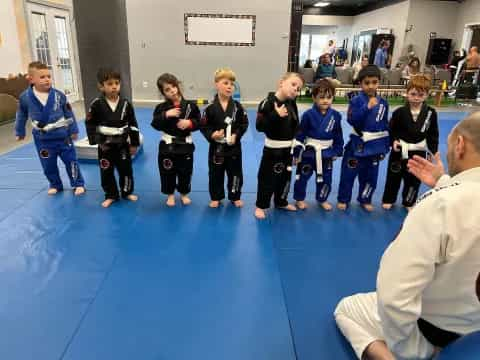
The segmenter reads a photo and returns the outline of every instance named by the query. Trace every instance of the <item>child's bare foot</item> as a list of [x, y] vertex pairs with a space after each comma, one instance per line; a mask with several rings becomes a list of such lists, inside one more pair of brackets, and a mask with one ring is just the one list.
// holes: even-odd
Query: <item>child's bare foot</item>
[[297, 211], [297, 209], [294, 205], [290, 204], [287, 205], [282, 207], [278, 207], [278, 209], [289, 211]]
[[386, 210], [390, 210], [393, 206], [393, 204], [389, 203], [383, 203], [382, 206], [383, 209]]
[[259, 208], [256, 208], [254, 214], [257, 219], [262, 220], [266, 218], [266, 215], [264, 210]]
[[304, 201], [296, 201], [296, 204], [295, 204], [298, 209], [303, 210], [304, 210], [308, 208], [308, 204]]
[[49, 188], [47, 192], [48, 195], [56, 195], [58, 192], [59, 191], [55, 188]]
[[168, 195], [166, 203], [167, 206], [171, 207], [175, 206], [175, 198], [173, 194], [169, 195]]
[[126, 199], [130, 201], [135, 202], [138, 200], [138, 196], [134, 194], [130, 194], [126, 196]]
[[342, 210], [340, 211], [345, 211], [347, 209], [347, 205], [346, 203], [338, 202], [337, 205], [337, 209]]
[[191, 200], [188, 196], [189, 195], [186, 195], [182, 194], [181, 197], [182, 204], [186, 206], [191, 204], [192, 201]]
[[239, 199], [240, 200], [237, 200], [233, 201], [234, 206], [238, 208], [239, 208], [243, 207], [244, 203], [243, 201]]
[[366, 204], [362, 204], [362, 207], [368, 212], [372, 212], [374, 210], [374, 206], [371, 204], [364, 203]]
[[107, 208], [111, 206], [116, 200], [114, 199], [106, 199], [101, 203], [102, 207]]
[[333, 207], [329, 202], [325, 201], [325, 202], [320, 203], [320, 206], [326, 211], [330, 211], [334, 208]]
[[211, 202], [210, 200], [209, 207], [212, 208], [218, 208], [220, 205], [220, 201], [216, 201], [212, 200]]
[[83, 195], [86, 191], [84, 187], [82, 186], [78, 187], [76, 187], [74, 191], [74, 195], [77, 196]]

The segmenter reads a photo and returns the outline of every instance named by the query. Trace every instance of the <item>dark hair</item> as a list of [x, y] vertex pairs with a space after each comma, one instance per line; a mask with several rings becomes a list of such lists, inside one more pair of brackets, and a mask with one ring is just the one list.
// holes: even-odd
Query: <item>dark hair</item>
[[169, 84], [177, 88], [181, 96], [183, 96], [181, 92], [181, 84], [179, 80], [172, 74], [168, 73], [163, 73], [165, 74], [160, 75], [157, 80], [157, 86], [161, 94], [164, 95], [163, 87], [167, 84]]
[[315, 83], [312, 90], [312, 95], [315, 99], [317, 96], [326, 97], [334, 97], [335, 95], [335, 87], [332, 82], [327, 79], [320, 79], [315, 82]]
[[376, 65], [372, 65], [370, 64], [360, 70], [358, 77], [358, 81], [361, 82], [362, 82], [364, 78], [369, 77], [375, 77], [379, 79], [380, 81], [381, 75], [380, 70]]
[[307, 68], [312, 68], [312, 61], [311, 59], [307, 59], [305, 62], [304, 66], [302, 67]]
[[100, 68], [97, 73], [97, 80], [99, 84], [102, 84], [107, 81], [113, 79], [121, 81], [121, 77], [120, 72], [111, 68]]
[[408, 65], [408, 66], [412, 66], [413, 62], [415, 62], [415, 60], [418, 64], [419, 69], [420, 67], [420, 59], [417, 57], [412, 57], [409, 62]]

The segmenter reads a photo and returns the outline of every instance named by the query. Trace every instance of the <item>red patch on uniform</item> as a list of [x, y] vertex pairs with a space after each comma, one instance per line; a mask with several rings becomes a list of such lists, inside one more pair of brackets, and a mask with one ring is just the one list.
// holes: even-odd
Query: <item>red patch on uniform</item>
[[91, 112], [88, 112], [86, 116], [86, 121], [88, 121], [92, 119], [92, 115]]
[[171, 159], [167, 158], [165, 159], [164, 159], [162, 163], [165, 170], [171, 170], [173, 167], [173, 163]]
[[349, 158], [351, 159], [348, 159], [347, 163], [348, 167], [352, 169], [357, 168], [358, 164], [358, 160], [354, 158]]
[[207, 114], [204, 114], [201, 119], [200, 121], [201, 125], [206, 125], [208, 121], [208, 119], [206, 115]]
[[49, 153], [48, 150], [44, 149], [41, 149], [40, 152], [39, 151], [41, 157], [43, 158], [47, 158], [49, 157]]
[[99, 160], [100, 166], [100, 168], [106, 170], [104, 169], [108, 169], [110, 166], [110, 162], [106, 159], [101, 159]]

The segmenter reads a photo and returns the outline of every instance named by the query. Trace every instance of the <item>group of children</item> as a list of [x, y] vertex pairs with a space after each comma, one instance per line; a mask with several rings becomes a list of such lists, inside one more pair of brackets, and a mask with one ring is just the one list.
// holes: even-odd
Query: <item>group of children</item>
[[[430, 79], [423, 75], [414, 76], [407, 84], [407, 104], [396, 110], [388, 122], [388, 102], [376, 95], [381, 73], [375, 65], [368, 65], [361, 70], [358, 77], [361, 87], [360, 93], [351, 99], [346, 120], [353, 129], [348, 142], [344, 147], [341, 114], [332, 108], [335, 86], [327, 79], [318, 80], [312, 88], [313, 106], [299, 119], [296, 99], [304, 84], [301, 75], [289, 72], [281, 78], [276, 92], [270, 94], [259, 104], [255, 128], [266, 135], [259, 171], [255, 217], [264, 219], [273, 197], [275, 207], [291, 211], [309, 207], [305, 201], [308, 180], [315, 174], [316, 198], [322, 208], [328, 211], [334, 207], [328, 201], [332, 185], [333, 161], [343, 156], [337, 208], [344, 211], [350, 203], [354, 181], [358, 176], [359, 188], [358, 201], [368, 212], [373, 210], [372, 197], [377, 185], [379, 163], [391, 149], [385, 191], [383, 197], [383, 209], [390, 209], [394, 204], [403, 178], [403, 205], [407, 208], [412, 207], [417, 198], [420, 182], [408, 172], [406, 165], [409, 157], [419, 155], [424, 157], [437, 152], [439, 136], [436, 111], [425, 103], [430, 87]], [[189, 205], [193, 165], [194, 145], [191, 133], [199, 129], [210, 145], [208, 153], [210, 207], [217, 208], [225, 197], [224, 180], [227, 175], [228, 198], [235, 207], [242, 207], [241, 193], [243, 181], [241, 140], [249, 125], [247, 114], [241, 104], [233, 99], [235, 75], [231, 69], [218, 69], [215, 74], [216, 95], [212, 103], [206, 107], [202, 116], [195, 102], [184, 99], [179, 81], [174, 75], [166, 73], [158, 78], [157, 87], [166, 100], [155, 108], [151, 126], [162, 133], [158, 154], [158, 162], [162, 193], [167, 194], [167, 206], [175, 206], [175, 190], [179, 191], [182, 205]], [[90, 145], [98, 144], [98, 160], [105, 199], [101, 206], [108, 207], [121, 197], [136, 202], [131, 156], [135, 154], [140, 143], [139, 131], [133, 107], [129, 101], [120, 95], [121, 83], [120, 73], [102, 68], [97, 75], [101, 95], [91, 103], [86, 119], [86, 128]], [[63, 189], [57, 166], [58, 155], [63, 160], [76, 196], [85, 193], [84, 182], [77, 162], [73, 142], [79, 134], [73, 114], [64, 94], [52, 88], [49, 69], [43, 64], [34, 61], [29, 68], [30, 87], [21, 95], [16, 122], [17, 141], [24, 138], [27, 118], [32, 120], [34, 142], [45, 174], [50, 184], [48, 193], [52, 195]], [[294, 167], [295, 171], [294, 197], [296, 204], [289, 204], [288, 199]], [[115, 178], [114, 169], [118, 170], [120, 191]]]

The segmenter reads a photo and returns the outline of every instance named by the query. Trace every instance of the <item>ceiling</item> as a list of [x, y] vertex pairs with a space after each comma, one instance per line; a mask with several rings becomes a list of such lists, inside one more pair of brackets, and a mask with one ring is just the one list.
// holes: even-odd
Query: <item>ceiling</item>
[[[303, 0], [304, 14], [340, 15], [349, 16], [355, 15], [397, 3], [401, 2], [406, 0]], [[312, 6], [319, 1], [325, 1], [330, 3], [330, 5], [324, 8], [314, 7]], [[460, 2], [463, 0], [436, 0], [439, 1], [453, 1]]]

